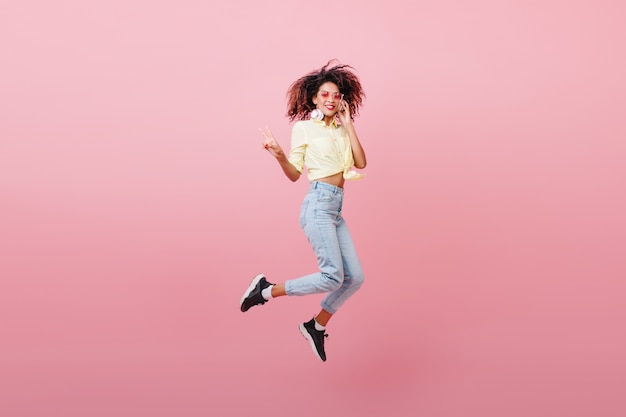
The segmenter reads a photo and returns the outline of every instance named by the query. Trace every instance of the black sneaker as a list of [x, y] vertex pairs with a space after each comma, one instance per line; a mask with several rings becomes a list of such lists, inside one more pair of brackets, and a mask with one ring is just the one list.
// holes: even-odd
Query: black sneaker
[[299, 327], [300, 331], [304, 337], [308, 340], [314, 352], [319, 359], [326, 362], [326, 355], [324, 349], [324, 339], [329, 336], [323, 332], [315, 329], [315, 324], [314, 319], [312, 319], [305, 323], [300, 324]]
[[246, 291], [241, 299], [240, 304], [240, 308], [242, 312], [245, 312], [253, 306], [260, 304], [264, 304], [268, 301], [263, 298], [261, 294], [262, 290], [274, 284], [268, 282], [263, 274], [257, 274], [254, 278]]

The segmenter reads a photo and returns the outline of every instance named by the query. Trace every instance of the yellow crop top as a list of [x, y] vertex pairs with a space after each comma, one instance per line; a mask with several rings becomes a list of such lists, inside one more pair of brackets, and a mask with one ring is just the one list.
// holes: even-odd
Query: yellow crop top
[[334, 121], [328, 126], [322, 121], [306, 120], [296, 122], [292, 128], [291, 147], [289, 161], [301, 174], [305, 165], [309, 181], [330, 176], [343, 171], [344, 179], [353, 180], [361, 179], [365, 175], [350, 169], [355, 165], [349, 138], [343, 126]]

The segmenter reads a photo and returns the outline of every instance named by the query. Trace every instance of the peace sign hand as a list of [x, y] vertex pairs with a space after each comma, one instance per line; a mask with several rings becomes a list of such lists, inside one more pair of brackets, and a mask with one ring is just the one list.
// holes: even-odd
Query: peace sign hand
[[260, 133], [262, 134], [265, 139], [263, 142], [263, 146], [270, 154], [276, 158], [278, 158], [284, 155], [284, 153], [282, 149], [274, 137], [270, 129], [266, 125], [266, 131], [260, 128], [259, 129]]

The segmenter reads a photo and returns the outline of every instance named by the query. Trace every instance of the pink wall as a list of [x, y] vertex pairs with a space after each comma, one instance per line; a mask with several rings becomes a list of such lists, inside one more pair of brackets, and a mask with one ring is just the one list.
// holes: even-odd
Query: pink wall
[[[620, 1], [508, 1], [368, 2], [349, 0], [326, 4], [276, 0], [235, 2], [113, 0], [94, 2], [6, 1], [0, 8], [0, 413], [6, 417], [64, 416], [430, 416], [435, 417], [624, 416], [623, 391], [625, 381], [624, 292], [626, 232], [625, 8]], [[368, 96], [357, 126], [369, 159], [366, 180], [348, 184], [345, 211], [365, 267], [367, 284], [330, 323], [326, 364], [317, 361], [295, 327], [317, 311], [320, 297], [282, 299], [242, 315], [238, 301], [253, 274], [263, 271], [275, 282], [315, 270], [314, 259], [296, 221], [306, 182], [290, 183], [263, 149], [257, 127], [268, 124], [286, 147], [291, 127], [284, 116], [286, 87], [296, 78], [334, 58], [356, 67]]]

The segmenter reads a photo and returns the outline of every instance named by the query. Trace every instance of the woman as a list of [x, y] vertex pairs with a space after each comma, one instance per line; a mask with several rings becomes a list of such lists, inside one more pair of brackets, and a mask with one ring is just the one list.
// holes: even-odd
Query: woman
[[298, 79], [288, 89], [288, 116], [290, 121], [299, 120], [293, 125], [290, 155], [286, 155], [268, 128], [261, 132], [265, 139], [262, 145], [278, 162], [286, 176], [292, 181], [298, 181], [306, 166], [310, 186], [301, 207], [300, 224], [317, 257], [319, 272], [275, 284], [270, 283], [262, 273], [254, 278], [241, 299], [240, 307], [243, 312], [254, 306], [284, 295], [297, 296], [319, 293], [327, 293], [321, 304], [322, 309], [315, 317], [299, 326], [301, 333], [310, 343], [314, 352], [323, 361], [327, 360], [324, 348], [325, 328], [331, 318], [349, 297], [359, 289], [363, 282], [363, 272], [351, 237], [342, 215], [342, 207], [345, 180], [359, 179], [364, 176], [351, 169], [366, 167], [366, 157], [353, 123], [365, 96], [359, 80], [348, 65], [332, 65], [330, 60], [325, 66]]

